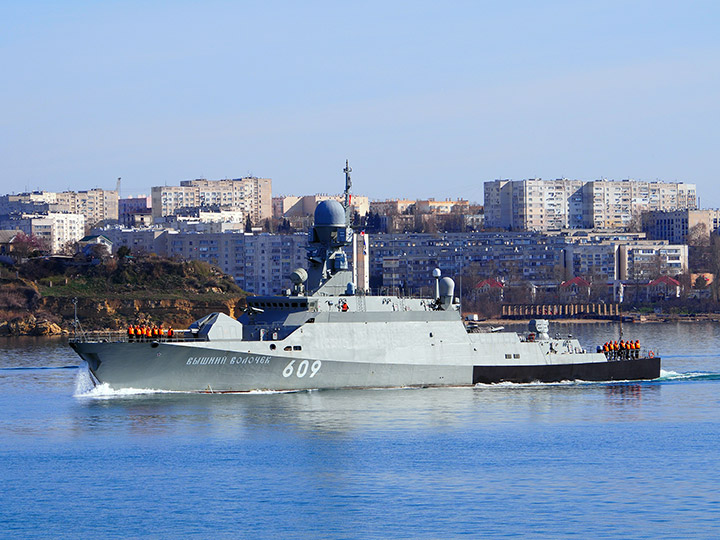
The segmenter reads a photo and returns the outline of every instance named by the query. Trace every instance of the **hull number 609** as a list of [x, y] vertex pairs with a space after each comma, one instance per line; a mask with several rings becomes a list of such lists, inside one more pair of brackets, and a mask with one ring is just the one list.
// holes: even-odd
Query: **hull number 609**
[[321, 367], [322, 363], [319, 359], [312, 363], [312, 366], [308, 360], [301, 360], [295, 369], [296, 360], [292, 360], [283, 370], [282, 375], [287, 378], [293, 375], [293, 373], [299, 378], [303, 378], [309, 373], [309, 377], [311, 378], [315, 376]]

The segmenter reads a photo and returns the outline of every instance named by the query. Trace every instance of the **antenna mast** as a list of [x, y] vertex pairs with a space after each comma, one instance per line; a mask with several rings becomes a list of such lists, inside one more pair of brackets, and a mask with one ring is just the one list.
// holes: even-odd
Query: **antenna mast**
[[346, 219], [346, 224], [349, 228], [350, 223], [350, 219], [349, 210], [351, 198], [350, 191], [352, 185], [350, 173], [353, 171], [349, 166], [349, 162], [346, 158], [346, 165], [343, 171], [345, 175], [346, 184], [344, 194], [344, 204]]

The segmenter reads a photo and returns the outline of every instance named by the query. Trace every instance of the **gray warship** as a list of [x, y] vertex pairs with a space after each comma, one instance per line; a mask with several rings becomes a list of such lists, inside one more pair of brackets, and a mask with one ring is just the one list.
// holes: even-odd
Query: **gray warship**
[[291, 276], [292, 287], [279, 296], [248, 296], [246, 310], [236, 319], [221, 313], [211, 313], [177, 334], [136, 341], [120, 335], [113, 338], [80, 334], [70, 340], [70, 345], [87, 364], [95, 384], [105, 383], [114, 389], [147, 389], [193, 392], [291, 391], [317, 389], [470, 386], [480, 383], [638, 380], [659, 378], [661, 361], [650, 353], [638, 353], [624, 357], [585, 351], [576, 338], [549, 338], [547, 320], [533, 321], [530, 334], [484, 330], [464, 323], [452, 280], [435, 269], [435, 297], [411, 298], [394, 295], [370, 295], [358, 287], [344, 250], [352, 242], [353, 232], [349, 225], [351, 171], [346, 162], [344, 203], [328, 199], [317, 204], [308, 240], [308, 269], [296, 269]]

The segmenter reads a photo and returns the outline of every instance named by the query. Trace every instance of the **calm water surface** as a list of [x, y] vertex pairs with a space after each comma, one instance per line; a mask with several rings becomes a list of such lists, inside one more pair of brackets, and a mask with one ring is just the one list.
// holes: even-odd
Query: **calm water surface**
[[[20, 538], [172, 538], [498, 538], [720, 538], [720, 324], [624, 325], [625, 336], [650, 344], [664, 356], [663, 378], [653, 382], [480, 386], [475, 388], [335, 391], [274, 394], [220, 395], [99, 393], [89, 389], [87, 372], [63, 340], [15, 339], [0, 342], [0, 536]], [[617, 336], [619, 326], [604, 324], [558, 326], [563, 334], [571, 332], [588, 348]]]

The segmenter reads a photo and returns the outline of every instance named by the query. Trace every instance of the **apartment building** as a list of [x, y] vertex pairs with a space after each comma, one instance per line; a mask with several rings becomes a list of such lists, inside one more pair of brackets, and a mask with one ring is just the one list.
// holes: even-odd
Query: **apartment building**
[[140, 196], [119, 199], [118, 204], [118, 220], [122, 226], [133, 226], [139, 221], [145, 221], [144, 217], [151, 214], [151, 198], [146, 195], [138, 195]]
[[56, 208], [58, 212], [64, 212], [84, 215], [86, 223], [91, 226], [101, 221], [118, 220], [118, 192], [115, 190], [105, 190], [97, 188], [84, 191], [67, 191], [56, 194]]
[[[314, 215], [315, 208], [321, 201], [328, 200], [334, 200], [344, 204], [344, 195], [315, 194], [317, 195], [297, 196], [294, 195], [273, 197], [272, 201], [273, 215], [275, 218], [310, 216]], [[369, 200], [367, 196], [357, 195], [351, 194], [350, 207], [351, 213], [356, 212], [363, 217], [369, 210]]]
[[369, 210], [380, 215], [396, 215], [405, 213], [409, 207], [413, 206], [416, 202], [416, 200], [402, 199], [390, 199], [386, 200], [377, 200], [369, 202]]
[[153, 217], [160, 217], [174, 214], [176, 210], [183, 208], [214, 206], [239, 210], [250, 216], [254, 223], [272, 216], [272, 204], [271, 179], [267, 178], [246, 177], [238, 179], [210, 180], [203, 179], [182, 181], [180, 186], [157, 186], [151, 188], [152, 213]]
[[720, 210], [716, 209], [700, 210], [685, 209], [672, 211], [653, 211], [642, 214], [642, 227], [650, 239], [659, 240], [666, 240], [673, 244], [687, 243], [689, 234], [695, 229], [699, 232], [703, 232], [707, 239], [713, 232], [717, 232], [720, 225]]
[[26, 213], [3, 216], [0, 220], [0, 229], [18, 229], [28, 234], [32, 234], [43, 239], [52, 254], [61, 253], [66, 246], [80, 240], [85, 234], [85, 216], [78, 214], [49, 212], [44, 214], [30, 214]]
[[500, 180], [485, 182], [485, 194], [484, 198], [486, 227], [509, 230], [529, 230], [544, 231], [561, 228], [587, 228], [610, 229], [630, 226], [632, 221], [644, 211], [653, 210], [672, 210], [684, 208], [695, 209], [697, 201], [695, 184], [633, 181], [635, 180], [611, 181], [607, 180], [587, 181], [562, 179], [553, 180], [531, 179], [518, 181]]
[[98, 188], [85, 191], [77, 191], [53, 192], [41, 191], [29, 192], [11, 195], [4, 195], [0, 197], [0, 215], [27, 213], [46, 213], [50, 212], [78, 214], [85, 216], [85, 222], [91, 225], [101, 221], [118, 219], [118, 200], [117, 191], [102, 190]]
[[467, 273], [487, 278], [501, 277], [508, 281], [557, 282], [579, 276], [611, 281], [641, 279], [659, 272], [674, 275], [687, 271], [687, 245], [672, 245], [666, 241], [643, 240], [641, 235], [585, 235], [575, 236], [564, 234], [549, 235], [540, 233], [517, 232], [513, 233], [377, 234], [371, 238], [370, 249], [372, 253], [370, 271], [375, 283], [381, 283], [382, 287], [400, 288], [409, 292], [428, 291], [433, 284], [432, 270], [438, 266], [446, 275], [456, 276]]

